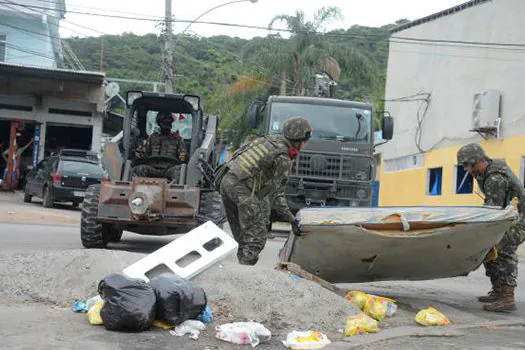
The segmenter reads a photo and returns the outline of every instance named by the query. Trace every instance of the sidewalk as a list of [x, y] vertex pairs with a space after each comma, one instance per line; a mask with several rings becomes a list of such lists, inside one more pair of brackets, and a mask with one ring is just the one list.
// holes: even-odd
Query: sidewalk
[[16, 192], [0, 192], [0, 222], [5, 223], [26, 223], [59, 224], [74, 225], [80, 223], [80, 209], [67, 204], [58, 204], [53, 208], [43, 208], [41, 200], [34, 198], [31, 203], [23, 203], [23, 192], [18, 191]]

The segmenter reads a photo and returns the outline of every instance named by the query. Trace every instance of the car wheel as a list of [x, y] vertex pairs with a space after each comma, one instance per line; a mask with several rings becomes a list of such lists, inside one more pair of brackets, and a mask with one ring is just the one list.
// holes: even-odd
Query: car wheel
[[47, 185], [44, 189], [43, 198], [43, 206], [47, 208], [52, 208], [54, 204], [54, 200], [52, 196], [51, 192], [48, 186]]
[[82, 207], [80, 231], [81, 235], [81, 243], [86, 248], [105, 248], [110, 239], [109, 231], [105, 225], [97, 219], [100, 193], [100, 185], [92, 185], [87, 189]]
[[24, 201], [26, 203], [30, 203], [32, 199], [32, 195], [31, 195], [26, 192], [24, 192], [23, 202]]

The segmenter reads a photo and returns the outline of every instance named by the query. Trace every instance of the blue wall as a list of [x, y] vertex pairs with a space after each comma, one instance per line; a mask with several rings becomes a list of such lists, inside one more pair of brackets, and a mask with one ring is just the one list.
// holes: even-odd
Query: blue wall
[[57, 66], [55, 61], [53, 48], [46, 22], [33, 17], [14, 17], [5, 13], [0, 15], [0, 34], [7, 35], [6, 57], [5, 62], [14, 64], [29, 65], [55, 68]]

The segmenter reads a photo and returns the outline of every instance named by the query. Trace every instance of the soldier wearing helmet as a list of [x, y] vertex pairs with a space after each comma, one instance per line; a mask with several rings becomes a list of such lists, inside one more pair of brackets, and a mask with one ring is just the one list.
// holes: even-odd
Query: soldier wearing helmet
[[[292, 166], [292, 161], [306, 145], [311, 135], [312, 129], [308, 120], [302, 117], [294, 117], [287, 120], [283, 126], [283, 135], [275, 134], [259, 137], [237, 150], [230, 161], [217, 170], [216, 185], [221, 194], [229, 222], [234, 238], [239, 244], [237, 255], [239, 262], [246, 265], [256, 265], [259, 255], [266, 243], [267, 235], [266, 201], [272, 198], [280, 197]], [[292, 224], [293, 230], [296, 235], [300, 235], [299, 224], [284, 201], [283, 217]]]
[[[157, 124], [160, 128], [160, 132], [155, 132], [140, 146], [136, 153], [136, 158], [145, 158], [153, 156], [164, 156], [174, 158], [175, 161], [184, 162], [186, 159], [186, 150], [183, 140], [178, 133], [172, 133], [171, 129], [172, 127], [173, 119], [171, 111], [164, 110], [158, 113], [156, 120]], [[157, 162], [153, 165], [147, 164], [141, 164], [133, 167], [133, 176], [167, 178], [171, 180], [177, 180], [179, 176], [181, 166], [173, 162], [164, 161]]]
[[516, 310], [514, 298], [514, 290], [517, 285], [518, 263], [517, 248], [525, 239], [525, 190], [523, 186], [504, 160], [488, 158], [482, 147], [475, 143], [464, 145], [457, 153], [457, 159], [458, 165], [462, 165], [466, 171], [475, 177], [479, 186], [485, 197], [484, 205], [491, 206], [506, 207], [514, 197], [519, 200], [518, 209], [521, 218], [506, 231], [502, 239], [496, 246], [497, 255], [495, 259], [487, 257], [484, 263], [486, 274], [491, 279], [492, 289], [486, 296], [479, 297], [478, 300], [488, 305], [483, 306], [483, 310], [497, 312]]

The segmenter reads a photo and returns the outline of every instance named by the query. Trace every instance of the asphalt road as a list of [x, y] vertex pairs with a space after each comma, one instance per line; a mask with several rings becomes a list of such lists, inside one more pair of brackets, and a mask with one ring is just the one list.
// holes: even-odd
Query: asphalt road
[[[476, 296], [483, 294], [489, 289], [489, 283], [482, 269], [464, 277], [425, 281], [401, 281], [354, 284], [342, 286], [352, 289], [363, 290], [370, 293], [394, 297], [400, 304], [399, 318], [393, 317], [388, 327], [394, 330], [398, 327], [400, 332], [413, 323], [411, 319], [402, 315], [408, 315], [431, 305], [436, 306], [458, 324], [476, 324], [487, 321], [506, 321], [525, 324], [525, 264], [520, 264], [521, 273], [517, 293], [518, 312], [510, 314], [500, 314], [488, 313], [481, 310], [481, 304], [475, 300]], [[392, 349], [421, 348], [432, 347], [437, 349], [455, 347], [450, 344], [456, 344], [458, 348], [498, 348], [499, 343], [505, 341], [508, 349], [525, 348], [524, 339], [525, 327], [493, 327], [490, 332], [483, 332], [478, 329], [462, 330], [458, 334], [450, 333], [439, 337], [411, 336], [394, 336], [373, 345], [348, 343], [334, 344], [334, 348], [344, 349], [359, 345], [367, 348]], [[0, 223], [0, 251], [19, 252], [26, 252], [46, 250], [65, 250], [81, 248], [78, 225], [28, 224]], [[44, 339], [52, 339], [46, 336], [52, 330], [44, 328], [34, 334], [35, 328], [31, 331], [34, 336], [29, 338], [22, 335], [14, 335], [9, 329], [13, 322], [0, 322], [0, 326], [12, 341], [9, 346], [20, 344], [19, 348], [40, 347], [42, 341], [55, 348], [67, 348], [72, 344], [67, 339], [71, 336], [71, 332], [60, 331], [53, 341]], [[150, 253], [176, 238], [176, 236], [155, 237], [138, 235], [125, 232], [121, 243], [112, 243], [109, 248], [144, 253]], [[45, 323], [45, 315], [48, 311], [43, 306], [33, 305], [17, 309], [9, 308], [0, 298], [0, 318], [9, 318], [10, 313], [17, 312], [19, 325], [30, 321], [33, 316]], [[278, 251], [285, 239], [279, 237], [268, 241], [259, 263], [269, 267], [275, 266]], [[112, 348], [111, 343], [117, 339], [113, 333], [104, 338], [92, 333], [80, 348], [88, 348], [95, 345], [100, 348]], [[147, 335], [148, 339], [159, 348], [168, 348], [163, 335], [160, 340], [157, 331]], [[134, 341], [135, 336], [130, 336], [129, 341], [119, 342], [133, 348], [147, 348], [146, 344]], [[386, 332], [360, 338], [370, 342], [374, 341], [374, 337], [385, 336]], [[48, 327], [60, 328], [60, 320], [49, 321]], [[200, 343], [184, 348], [199, 349], [206, 344]], [[68, 313], [66, 322], [74, 322]], [[210, 345], [205, 347], [216, 348]]]

